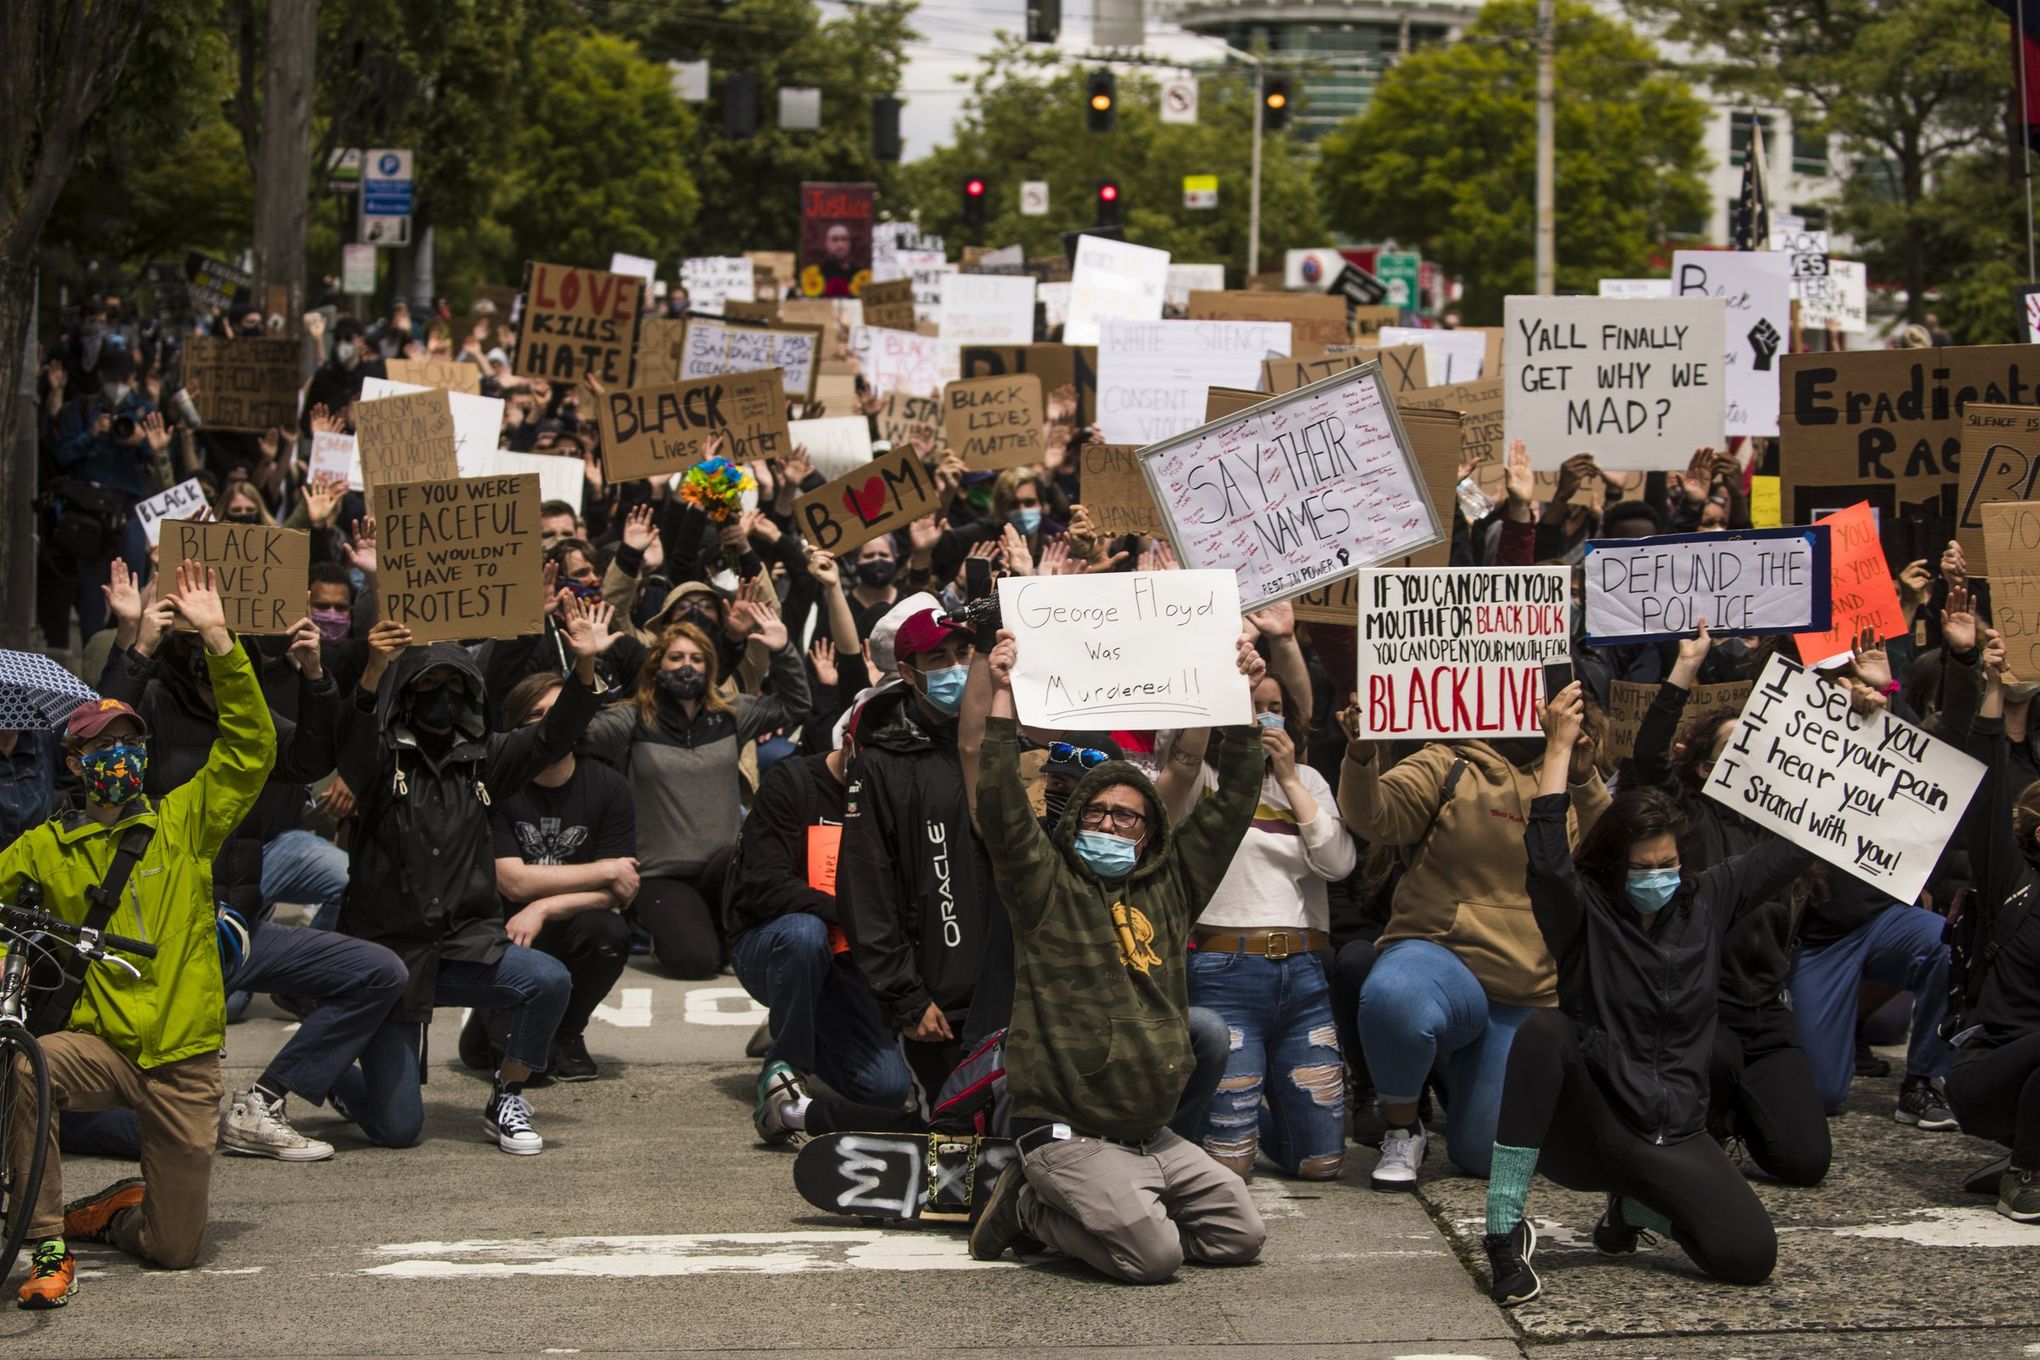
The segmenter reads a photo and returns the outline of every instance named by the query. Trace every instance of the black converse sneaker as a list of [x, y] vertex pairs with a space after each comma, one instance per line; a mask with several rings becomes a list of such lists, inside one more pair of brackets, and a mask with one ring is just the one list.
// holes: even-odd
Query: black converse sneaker
[[543, 1151], [543, 1140], [530, 1123], [531, 1108], [520, 1093], [498, 1087], [492, 1094], [486, 1107], [482, 1123], [485, 1133], [495, 1140], [501, 1151], [515, 1155], [534, 1155]]

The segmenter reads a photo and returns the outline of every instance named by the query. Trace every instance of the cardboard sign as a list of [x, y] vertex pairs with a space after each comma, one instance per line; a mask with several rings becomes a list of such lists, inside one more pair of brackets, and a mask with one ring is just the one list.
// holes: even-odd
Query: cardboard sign
[[481, 371], [476, 365], [456, 360], [391, 360], [384, 361], [389, 380], [414, 386], [439, 388], [479, 396]]
[[877, 537], [907, 527], [913, 520], [941, 509], [941, 497], [929, 472], [910, 448], [900, 448], [874, 458], [872, 462], [800, 498], [794, 506], [794, 519], [803, 537], [818, 548], [836, 555], [848, 552]]
[[702, 443], [711, 435], [722, 435], [721, 455], [737, 462], [785, 457], [792, 448], [780, 373], [771, 369], [697, 379], [664, 387], [612, 390], [597, 398], [595, 409], [601, 436], [605, 469], [611, 482], [663, 476], [685, 471], [703, 459]]
[[2010, 673], [2020, 681], [2040, 679], [2040, 503], [2002, 503], [1983, 509], [1984, 536], [1995, 564], [1990, 580], [1994, 623], [2004, 637]]
[[501, 443], [504, 402], [500, 397], [487, 397], [450, 390], [415, 386], [382, 378], [368, 377], [363, 382], [361, 403], [365, 404], [397, 395], [444, 392], [452, 413], [452, 426], [460, 476], [482, 476], [491, 474], [495, 468], [495, 452]]
[[754, 303], [756, 299], [755, 268], [752, 261], [741, 256], [728, 257], [697, 257], [682, 259], [680, 275], [689, 311], [715, 316], [724, 315], [726, 302]]
[[1864, 716], [1851, 711], [1849, 692], [1773, 654], [1704, 789], [1705, 795], [1901, 902], [1916, 901], [1985, 772], [1983, 765], [1883, 709]]
[[641, 386], [660, 386], [680, 381], [685, 350], [686, 318], [649, 316], [642, 319], [635, 353], [633, 382]]
[[[1602, 755], [1619, 761], [1633, 757], [1641, 724], [1662, 688], [1661, 684], [1612, 681], [1607, 730]], [[1740, 712], [1755, 686], [1753, 679], [1711, 684], [1696, 684], [1691, 688], [1684, 715], [1689, 718], [1724, 709]]]
[[450, 480], [459, 477], [461, 471], [450, 397], [446, 389], [430, 388], [417, 392], [396, 394], [356, 403], [357, 448], [364, 483], [371, 487], [383, 483]]
[[869, 420], [860, 415], [792, 421], [788, 425], [790, 448], [805, 449], [818, 473], [829, 481], [870, 463], [873, 454]]
[[1449, 566], [1451, 555], [1450, 527], [1464, 446], [1463, 417], [1453, 410], [1415, 410], [1397, 403], [1397, 410], [1432, 507], [1448, 507], [1439, 515], [1446, 534], [1437, 543], [1383, 562], [1379, 565], [1410, 567]]
[[1595, 646], [1611, 646], [1694, 636], [1702, 619], [1715, 637], [1800, 633], [1827, 628], [1832, 615], [1833, 592], [1828, 531], [1816, 527], [1668, 535], [1622, 540], [1591, 540], [1584, 546], [1585, 640]]
[[1097, 430], [1109, 442], [1148, 444], [1205, 423], [1207, 390], [1218, 386], [1255, 391], [1264, 355], [1288, 353], [1290, 340], [1287, 322], [1168, 321], [1132, 322], [1107, 317], [1100, 323]]
[[771, 301], [740, 301], [733, 298], [724, 300], [721, 315], [727, 319], [770, 326], [779, 320], [779, 303]]
[[2006, 345], [1945, 348], [1806, 353], [1783, 356], [1780, 465], [1789, 520], [1806, 523], [1820, 510], [1865, 499], [1889, 521], [1923, 504], [1952, 517], [1957, 507], [1963, 412], [1971, 402], [2024, 406], [2040, 404], [2040, 345]]
[[516, 375], [571, 383], [590, 373], [612, 389], [628, 386], [634, 381], [632, 362], [638, 343], [645, 279], [636, 275], [528, 261], [524, 277], [524, 307], [512, 357], [512, 370]]
[[156, 548], [159, 544], [164, 522], [187, 520], [210, 520], [211, 514], [210, 503], [203, 483], [192, 477], [162, 492], [138, 502], [133, 512], [149, 546]]
[[1205, 406], [1205, 422], [1222, 420], [1257, 405], [1267, 399], [1267, 395], [1257, 390], [1217, 386], [1207, 388]]
[[1056, 730], [1148, 730], [1245, 724], [1252, 721], [1250, 686], [1237, 669], [1236, 644], [1240, 631], [1241, 604], [1236, 578], [1222, 569], [1042, 577], [1006, 577], [997, 582], [1003, 626], [1015, 633], [1019, 654], [1011, 681], [1019, 721]]
[[1498, 375], [1477, 382], [1428, 387], [1396, 395], [1398, 409], [1456, 410], [1462, 414], [1463, 460], [1473, 465], [1476, 482], [1492, 500], [1506, 495], [1503, 461], [1505, 451], [1503, 379]]
[[1358, 619], [1358, 577], [1350, 574], [1292, 599], [1293, 616], [1300, 622], [1356, 628]]
[[1954, 529], [1964, 549], [1969, 573], [1977, 576], [1993, 576], [1981, 511], [1986, 505], [2034, 500], [2036, 482], [2040, 482], [2040, 408], [1971, 403], [1962, 414], [1960, 464], [1963, 488]]
[[1359, 306], [1350, 309], [1350, 323], [1355, 340], [1364, 343], [1381, 343], [1380, 334], [1383, 328], [1397, 325], [1401, 316], [1400, 308], [1392, 306]]
[[854, 297], [870, 279], [873, 260], [873, 231], [876, 185], [867, 183], [803, 182], [800, 187], [801, 217], [799, 292], [806, 297]]
[[904, 278], [866, 284], [861, 296], [863, 320], [865, 325], [912, 332], [916, 326], [912, 280]]
[[1570, 569], [1562, 567], [1366, 569], [1357, 573], [1359, 734], [1372, 740], [1540, 736], [1544, 664], [1570, 661]]
[[1189, 264], [1172, 262], [1167, 269], [1164, 296], [1165, 307], [1187, 313], [1193, 293], [1203, 291], [1220, 291], [1224, 289], [1224, 266], [1219, 264]]
[[1404, 555], [1442, 540], [1447, 522], [1434, 511], [1410, 442], [1390, 402], [1377, 365], [1369, 364], [1148, 447], [1139, 456], [1156, 505], [1170, 521], [1170, 540], [1185, 567], [1230, 569], [1238, 574], [1243, 605], [1249, 612], [1305, 592], [1363, 566]]
[[383, 617], [411, 628], [413, 645], [437, 641], [516, 637], [541, 632], [546, 604], [542, 581], [542, 549], [539, 522], [541, 494], [538, 476], [530, 474], [374, 485], [371, 496], [377, 522], [379, 591]]
[[1418, 346], [1393, 346], [1354, 345], [1314, 358], [1269, 358], [1262, 361], [1260, 386], [1263, 391], [1279, 395], [1373, 360], [1379, 361], [1390, 390], [1400, 405], [1407, 394], [1427, 388], [1427, 371], [1424, 350]]
[[168, 525], [168, 540], [158, 558], [174, 581], [176, 564], [195, 563], [213, 568], [227, 627], [238, 634], [263, 635], [287, 634], [296, 622], [308, 614], [309, 532], [258, 525], [177, 521]]
[[1043, 440], [1044, 406], [1040, 380], [1032, 374], [1019, 374], [1012, 377], [962, 380], [945, 385], [943, 400], [945, 442], [972, 470], [987, 471], [1040, 463], [1044, 456]]
[[957, 377], [966, 379], [1030, 372], [1040, 376], [1045, 394], [1052, 394], [1065, 385], [1075, 391], [1077, 407], [1074, 424], [1081, 430], [1090, 427], [1096, 419], [1098, 351], [1094, 348], [1045, 343], [1021, 346], [967, 346], [957, 351]]
[[923, 397], [938, 398], [944, 381], [942, 346], [937, 339], [907, 332], [860, 325], [851, 328], [850, 347], [868, 386], [874, 391], [887, 394], [897, 392]]
[[194, 336], [185, 342], [180, 372], [205, 428], [223, 431], [263, 432], [273, 427], [289, 431], [297, 426], [302, 342], [284, 339], [235, 339]]
[[[1791, 256], [1773, 251], [1676, 251], [1672, 276], [1678, 298], [1720, 298], [1726, 307], [1723, 370], [1726, 380], [1725, 431], [1727, 435], [1777, 435], [1779, 408], [1778, 356], [1789, 350], [1793, 281]], [[1711, 436], [1688, 443], [1713, 443]]]
[[1797, 634], [1794, 639], [1801, 660], [1811, 665], [1853, 651], [1863, 627], [1874, 627], [1880, 641], [1905, 635], [1909, 627], [1881, 548], [1876, 517], [1868, 502], [1861, 502], [1814, 522], [1829, 527], [1833, 603], [1829, 626]]
[[1590, 449], [1603, 465], [1642, 470], [1684, 470], [1696, 446], [1720, 442], [1726, 381], [1723, 369], [1725, 304], [1719, 299], [1624, 300], [1572, 297], [1511, 296], [1505, 300], [1505, 430], [1508, 438], [1525, 440], [1534, 465], [1554, 470], [1575, 453]]
[[1099, 343], [1101, 321], [1108, 317], [1138, 321], [1160, 320], [1167, 284], [1168, 252], [1087, 234], [1077, 239], [1063, 339], [1069, 345], [1094, 345]]
[[1378, 333], [1378, 342], [1384, 346], [1421, 346], [1425, 352], [1427, 373], [1432, 385], [1472, 382], [1488, 375], [1487, 358], [1490, 346], [1488, 334], [1480, 329], [1445, 330], [1440, 328], [1385, 326]]
[[1080, 451], [1080, 476], [1081, 500], [1101, 538], [1116, 538], [1130, 534], [1157, 537], [1166, 536], [1167, 522], [1154, 505], [1148, 486], [1137, 460], [1137, 445], [1088, 443]]
[[1287, 323], [1290, 328], [1290, 348], [1285, 352], [1300, 359], [1324, 353], [1326, 347], [1351, 343], [1344, 298], [1325, 295], [1234, 291], [1198, 291], [1190, 293], [1187, 306], [1189, 320]]
[[895, 447], [904, 447], [918, 434], [932, 442], [941, 435], [943, 415], [941, 399], [893, 392], [887, 395], [883, 407], [878, 416], [879, 438]]
[[940, 337], [946, 344], [1029, 344], [1035, 339], [1035, 281], [1032, 277], [958, 273], [943, 282], [939, 320]]

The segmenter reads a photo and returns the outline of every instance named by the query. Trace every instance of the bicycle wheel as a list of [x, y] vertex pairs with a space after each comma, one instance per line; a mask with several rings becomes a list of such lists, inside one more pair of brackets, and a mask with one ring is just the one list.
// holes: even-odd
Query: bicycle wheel
[[[25, 1026], [10, 1020], [0, 1020], [0, 1281], [7, 1279], [27, 1233], [46, 1162], [53, 1113], [47, 1062], [38, 1042]], [[28, 1147], [20, 1147], [21, 1138], [29, 1139]]]

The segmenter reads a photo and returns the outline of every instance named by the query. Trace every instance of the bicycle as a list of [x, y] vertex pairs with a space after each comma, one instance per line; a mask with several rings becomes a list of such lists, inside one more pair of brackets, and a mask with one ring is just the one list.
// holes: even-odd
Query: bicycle
[[[112, 963], [139, 979], [140, 970], [110, 949], [154, 959], [156, 946], [68, 922], [40, 910], [41, 886], [31, 881], [22, 884], [13, 904], [0, 903], [0, 945], [8, 950], [0, 966], [0, 1281], [7, 1278], [24, 1242], [45, 1167], [54, 1115], [46, 1057], [28, 1024], [32, 966], [41, 958], [61, 967], [58, 950], [69, 949], [86, 962]], [[17, 1156], [18, 1130], [29, 1140], [25, 1161]], [[18, 1104], [32, 1100], [33, 1109], [24, 1121]]]

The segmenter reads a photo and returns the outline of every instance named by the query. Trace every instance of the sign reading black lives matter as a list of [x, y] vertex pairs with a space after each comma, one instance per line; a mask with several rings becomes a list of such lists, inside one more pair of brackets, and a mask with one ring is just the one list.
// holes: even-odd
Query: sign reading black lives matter
[[1371, 565], [1421, 550], [1444, 537], [1412, 446], [1389, 398], [1379, 363], [1371, 362], [1150, 445], [1139, 456], [1156, 507], [1169, 524], [1168, 536], [1184, 567], [1231, 570], [1239, 579], [1242, 608], [1248, 612], [1312, 590]]
[[1882, 709], [1866, 715], [1853, 712], [1850, 692], [1775, 654], [1761, 677], [1704, 789], [1707, 796], [1899, 901], [1917, 899], [1985, 772], [1984, 765]]
[[436, 641], [516, 637], [541, 632], [545, 607], [539, 522], [540, 477], [528, 474], [375, 485], [371, 494], [377, 523], [379, 586], [384, 617], [411, 628], [413, 645]]

